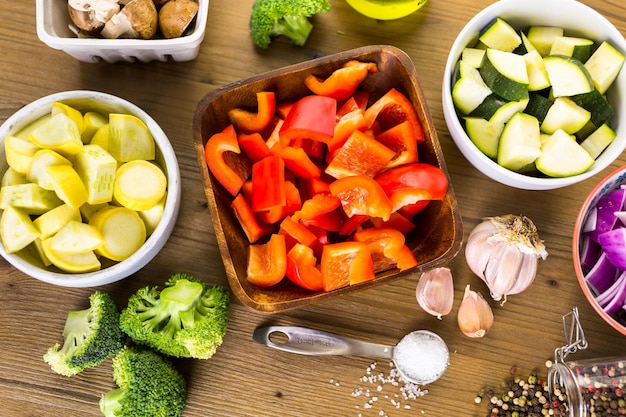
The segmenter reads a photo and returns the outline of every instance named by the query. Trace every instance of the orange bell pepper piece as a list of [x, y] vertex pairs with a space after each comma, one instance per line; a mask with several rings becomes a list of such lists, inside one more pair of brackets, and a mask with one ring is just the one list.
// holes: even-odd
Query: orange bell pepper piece
[[386, 270], [390, 265], [394, 265], [402, 271], [417, 265], [417, 261], [410, 250], [406, 251], [405, 238], [403, 234], [396, 229], [384, 227], [375, 227], [357, 231], [354, 235], [354, 240], [366, 244], [373, 258], [376, 271]]
[[417, 142], [413, 139], [412, 132], [412, 128], [410, 122], [407, 120], [377, 135], [376, 140], [395, 152], [396, 153], [393, 159], [387, 164], [386, 168], [389, 168], [418, 161], [418, 153]]
[[323, 80], [312, 74], [306, 77], [304, 81], [305, 85], [314, 93], [321, 96], [331, 97], [338, 101], [342, 101], [351, 97], [359, 86], [367, 76], [368, 74], [378, 72], [377, 64], [370, 62], [361, 62], [357, 60], [350, 60], [344, 64], [344, 66], [332, 72], [330, 76]]
[[235, 127], [238, 132], [249, 133], [261, 132], [271, 123], [275, 115], [276, 107], [275, 96], [273, 92], [265, 91], [256, 93], [257, 101], [257, 112], [253, 112], [240, 108], [233, 108], [228, 111], [228, 117], [230, 121]]
[[356, 129], [346, 141], [334, 154], [331, 161], [325, 169], [325, 173], [337, 179], [355, 175], [362, 175], [373, 177], [384, 169], [387, 164], [395, 157], [396, 153], [370, 136]]
[[247, 270], [247, 280], [260, 287], [269, 287], [277, 284], [285, 277], [287, 266], [287, 253], [285, 243], [285, 236], [277, 234], [272, 234], [268, 242], [263, 244], [254, 244], [249, 246]]
[[260, 133], [255, 133], [249, 134], [241, 133], [236, 136], [240, 147], [243, 152], [250, 159], [252, 163], [256, 163], [264, 158], [273, 155]]
[[375, 278], [374, 268], [371, 255], [365, 243], [352, 241], [347, 241], [324, 245], [322, 251], [320, 269], [323, 281], [323, 290], [328, 291], [371, 280]]
[[240, 193], [234, 199], [231, 204], [231, 207], [243, 230], [250, 243], [254, 243], [274, 230], [273, 226], [260, 222], [256, 217], [244, 195]]
[[229, 125], [226, 129], [211, 136], [205, 145], [205, 159], [211, 173], [215, 178], [231, 195], [235, 196], [241, 188], [245, 180], [250, 174], [250, 162], [241, 154], [241, 150], [237, 140], [237, 136], [233, 126]]
[[365, 110], [364, 115], [366, 122], [370, 128], [377, 124], [381, 132], [389, 129], [403, 122], [408, 121], [410, 126], [410, 137], [405, 140], [411, 140], [416, 143], [420, 143], [424, 141], [424, 131], [418, 115], [411, 101], [404, 95], [394, 88], [392, 88], [379, 99]]
[[297, 242], [287, 253], [287, 267], [286, 274], [287, 278], [295, 284], [303, 288], [314, 291], [319, 291], [324, 288], [322, 276], [321, 272], [317, 266], [317, 259], [312, 248]]
[[355, 215], [366, 215], [372, 217], [379, 217], [385, 221], [389, 219], [392, 211], [392, 205], [380, 184], [370, 177], [363, 175], [356, 175], [339, 179], [333, 182], [329, 185], [331, 194], [340, 200], [344, 211], [349, 218]]
[[290, 146], [286, 146], [276, 149], [277, 154], [281, 156], [284, 161], [286, 168], [297, 177], [307, 179], [320, 178], [322, 172], [319, 166], [312, 161], [303, 148], [295, 148]]
[[282, 158], [276, 155], [271, 155], [255, 163], [252, 167], [252, 194], [251, 203], [253, 212], [265, 211], [276, 208], [280, 208], [286, 206], [285, 173], [285, 165]]

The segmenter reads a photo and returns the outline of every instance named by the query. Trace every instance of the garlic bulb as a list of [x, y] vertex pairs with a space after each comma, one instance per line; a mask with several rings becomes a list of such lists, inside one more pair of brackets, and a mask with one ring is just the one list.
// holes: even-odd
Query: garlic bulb
[[490, 330], [494, 320], [493, 312], [490, 306], [481, 294], [470, 289], [470, 285], [466, 285], [464, 296], [458, 311], [457, 319], [459, 328], [466, 336], [474, 338], [482, 338]]
[[422, 274], [417, 285], [416, 292], [416, 296], [419, 306], [428, 313], [440, 319], [445, 315], [449, 314], [452, 308], [454, 299], [454, 290], [452, 273], [449, 268], [442, 267], [433, 269]]
[[534, 280], [537, 270], [538, 258], [545, 260], [548, 254], [543, 243], [539, 238], [536, 227], [531, 220], [524, 216], [509, 215], [484, 218], [483, 222], [473, 229], [467, 241], [465, 252], [466, 260], [471, 270], [486, 283], [494, 300], [504, 299], [502, 303], [506, 302], [507, 295], [520, 293], [530, 286]]

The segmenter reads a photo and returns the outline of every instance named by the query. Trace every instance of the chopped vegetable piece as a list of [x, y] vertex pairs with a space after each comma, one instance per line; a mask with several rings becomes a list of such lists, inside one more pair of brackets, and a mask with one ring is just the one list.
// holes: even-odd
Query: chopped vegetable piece
[[325, 170], [326, 173], [338, 179], [355, 175], [361, 175], [373, 177], [384, 169], [395, 156], [395, 152], [373, 138], [369, 135], [358, 130], [355, 130], [342, 146], [336, 151]]
[[299, 178], [309, 179], [320, 178], [322, 171], [308, 156], [304, 149], [300, 148], [295, 148], [290, 146], [286, 146], [277, 150], [278, 155], [282, 158], [287, 169], [294, 175]]
[[365, 243], [349, 241], [328, 244], [323, 247], [320, 266], [323, 282], [323, 290], [328, 291], [371, 280], [375, 278], [374, 268], [371, 255]]
[[330, 141], [333, 137], [336, 115], [336, 100], [328, 97], [312, 95], [303, 97], [293, 104], [280, 130], [280, 140], [283, 145], [288, 145], [291, 140], [304, 138], [311, 139], [326, 143]]
[[354, 235], [354, 240], [358, 242], [362, 242], [366, 244], [372, 256], [376, 272], [389, 269], [389, 265], [394, 265], [402, 271], [413, 267], [417, 265], [417, 261], [411, 251], [406, 247], [404, 235], [396, 229], [384, 227], [375, 227], [357, 231]]
[[313, 247], [317, 241], [317, 237], [311, 230], [301, 223], [295, 220], [290, 216], [284, 218], [279, 227], [278, 233], [285, 235], [287, 250], [291, 249], [296, 244], [302, 244], [309, 247]]
[[364, 116], [369, 126], [372, 127], [376, 121], [380, 126], [382, 132], [387, 130], [403, 122], [408, 121], [410, 125], [411, 136], [405, 140], [420, 143], [424, 141], [424, 131], [414, 106], [407, 97], [394, 88], [392, 88], [366, 110]]
[[227, 155], [234, 154], [238, 156], [241, 152], [234, 127], [230, 125], [223, 131], [215, 134], [210, 137], [205, 146], [205, 158], [209, 169], [218, 182], [233, 196], [237, 195], [245, 180], [249, 176], [251, 168], [244, 157], [235, 157], [228, 158]]
[[276, 108], [275, 97], [274, 92], [265, 91], [256, 93], [258, 109], [256, 113], [240, 108], [233, 108], [228, 111], [228, 117], [230, 121], [235, 127], [238, 132], [249, 134], [262, 132], [270, 123], [273, 119]]
[[304, 83], [312, 92], [318, 95], [334, 98], [338, 101], [342, 101], [351, 97], [364, 79], [366, 78], [368, 74], [378, 72], [378, 68], [376, 63], [368, 62], [362, 62], [355, 60], [350, 60], [343, 65], [343, 67], [333, 71], [330, 76], [323, 80], [312, 74], [305, 78]]
[[256, 212], [284, 207], [286, 203], [285, 176], [284, 162], [281, 157], [273, 155], [260, 160], [253, 165], [252, 170], [252, 197], [251, 202], [252, 210]]
[[237, 136], [237, 140], [241, 149], [251, 161], [253, 164], [264, 158], [272, 155], [272, 152], [263, 138], [260, 133], [255, 133], [249, 134], [239, 133]]
[[338, 179], [330, 184], [331, 194], [340, 200], [344, 211], [349, 218], [355, 215], [367, 215], [373, 217], [379, 217], [384, 220], [388, 220], [392, 211], [392, 205], [384, 190], [378, 182], [368, 176], [362, 175], [357, 175]]
[[[86, 188], [87, 192], [87, 202], [90, 204], [97, 204], [109, 202], [112, 200], [117, 167], [117, 162], [111, 155], [98, 145], [87, 144], [83, 148], [83, 150], [76, 155], [75, 160], [74, 167]], [[150, 176], [142, 179], [141, 188], [150, 187]]]
[[79, 221], [71, 220], [62, 227], [55, 235], [50, 238], [50, 249], [54, 251], [69, 254], [92, 251], [99, 247], [103, 243], [103, 239], [102, 235], [98, 229], [92, 225], [86, 224]]
[[121, 165], [117, 170], [115, 177], [113, 188], [113, 196], [116, 202], [129, 209], [138, 211], [143, 210], [148, 210], [158, 203], [165, 195], [167, 187], [167, 179], [161, 168], [154, 163], [142, 160], [134, 160]]
[[100, 255], [115, 261], [122, 261], [126, 259], [136, 252], [143, 244], [146, 238], [146, 230], [145, 225], [139, 216], [136, 211], [124, 207], [112, 206], [106, 206], [95, 213], [89, 221], [89, 225], [95, 226], [100, 232], [105, 242], [95, 250], [96, 254]]
[[280, 282], [285, 277], [287, 266], [287, 254], [285, 240], [285, 236], [280, 234], [272, 234], [268, 242], [263, 244], [253, 244], [249, 246], [247, 270], [247, 280], [260, 287], [266, 287], [274, 285]]
[[238, 194], [231, 204], [233, 211], [250, 243], [254, 243], [264, 236], [270, 233], [274, 228], [270, 225], [262, 223], [256, 218], [248, 202], [243, 194]]
[[153, 136], [149, 129], [143, 121], [137, 117], [129, 114], [110, 113], [109, 116], [109, 129], [108, 146], [107, 150], [118, 162], [127, 162], [135, 160], [151, 160], [155, 159], [156, 145]]
[[88, 195], [87, 191], [80, 177], [74, 168], [69, 165], [53, 165], [46, 168], [47, 173], [49, 176], [55, 192], [60, 199], [71, 207], [77, 209], [88, 200]]
[[287, 278], [295, 284], [303, 288], [314, 291], [319, 291], [324, 288], [324, 284], [321, 272], [317, 266], [317, 259], [312, 248], [306, 245], [296, 243], [287, 254], [287, 265], [286, 274]]
[[0, 234], [2, 241], [7, 253], [13, 253], [19, 251], [27, 246], [40, 236], [40, 232], [33, 224], [27, 213], [22, 210], [9, 205], [8, 207], [3, 210], [0, 220]]
[[55, 150], [63, 155], [76, 155], [82, 148], [83, 144], [81, 138], [80, 132], [75, 122], [68, 116], [63, 113], [59, 113], [47, 120], [47, 122], [39, 126], [30, 132], [30, 139], [38, 146], [42, 148]]

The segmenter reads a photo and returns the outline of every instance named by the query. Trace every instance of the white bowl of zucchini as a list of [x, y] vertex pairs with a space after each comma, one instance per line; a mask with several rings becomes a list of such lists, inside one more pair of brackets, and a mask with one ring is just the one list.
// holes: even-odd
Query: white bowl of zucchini
[[66, 91], [40, 98], [21, 108], [0, 126], [0, 137], [4, 144], [0, 148], [0, 253], [13, 266], [28, 275], [45, 282], [68, 287], [89, 287], [109, 284], [130, 276], [150, 262], [164, 246], [172, 232], [179, 212], [181, 188], [179, 166], [173, 149], [166, 135], [155, 121], [139, 107], [119, 97], [95, 91]]
[[444, 117], [453, 140], [469, 162], [490, 178], [506, 185], [522, 189], [541, 190], [560, 188], [586, 179], [609, 167], [626, 147], [626, 113], [622, 108], [626, 91], [626, 70], [622, 70], [626, 52], [626, 40], [610, 21], [588, 6], [575, 0], [500, 0], [485, 8], [470, 20], [461, 31], [452, 46], [446, 63], [442, 91]]

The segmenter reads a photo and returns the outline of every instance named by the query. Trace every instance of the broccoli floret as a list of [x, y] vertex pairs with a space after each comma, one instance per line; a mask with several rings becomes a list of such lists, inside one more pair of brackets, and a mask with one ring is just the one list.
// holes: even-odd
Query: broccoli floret
[[318, 13], [328, 12], [331, 6], [328, 0], [256, 0], [252, 7], [249, 25], [253, 43], [260, 48], [267, 49], [271, 42], [272, 37], [283, 35], [288, 37], [294, 45], [304, 46], [313, 27], [308, 18]]
[[49, 364], [54, 372], [67, 376], [72, 376], [87, 368], [99, 365], [107, 358], [116, 354], [123, 346], [127, 337], [119, 327], [119, 313], [115, 303], [108, 294], [97, 291], [89, 297], [90, 307], [84, 310], [68, 312], [63, 334], [63, 346], [57, 343], [46, 352], [43, 357], [44, 361]]
[[99, 404], [101, 410], [105, 417], [176, 417], [181, 416], [186, 404], [186, 382], [184, 378], [168, 359], [151, 350], [136, 346], [132, 347], [124, 347], [113, 359], [113, 379], [118, 387], [102, 396]]
[[127, 307], [123, 309], [120, 318], [120, 326], [136, 343], [146, 345], [166, 355], [177, 357], [206, 359], [210, 358], [221, 344], [227, 328], [230, 295], [223, 287], [216, 285], [210, 288], [202, 281], [186, 274], [175, 274], [168, 279], [163, 290], [159, 291], [157, 287], [143, 287], [130, 296]]

